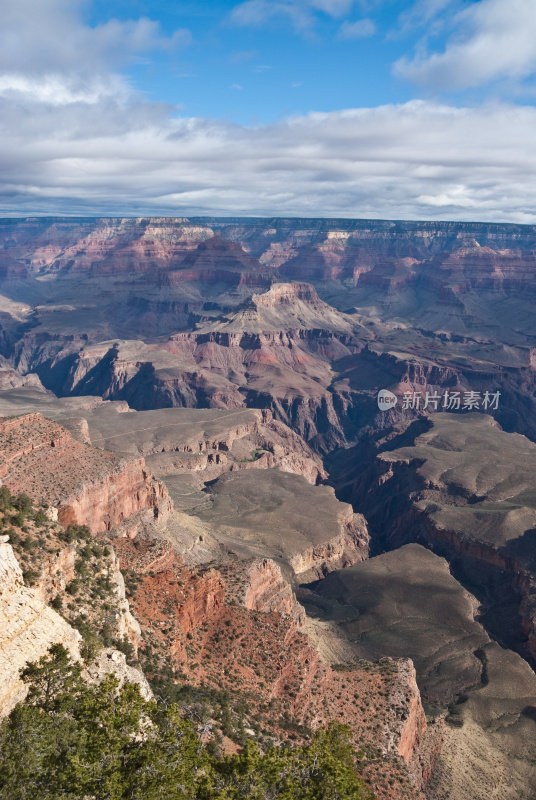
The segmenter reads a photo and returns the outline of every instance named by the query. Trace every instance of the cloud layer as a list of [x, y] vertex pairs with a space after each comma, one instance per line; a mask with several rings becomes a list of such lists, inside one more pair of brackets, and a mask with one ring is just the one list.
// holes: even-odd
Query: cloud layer
[[[147, 214], [292, 215], [389, 218], [474, 219], [536, 223], [536, 193], [535, 108], [507, 105], [461, 108], [422, 101], [299, 116], [252, 128], [201, 118], [177, 118], [175, 109], [150, 101], [134, 91], [120, 73], [125, 64], [152, 53], [184, 47], [190, 39], [187, 30], [164, 35], [156, 22], [148, 19], [116, 21], [92, 27], [84, 21], [85, 0], [20, 0], [7, 6], [0, 31], [0, 213], [4, 215], [36, 214]], [[472, 33], [462, 41], [450, 41], [445, 52], [398, 67], [424, 80], [427, 74], [453, 81], [471, 68], [474, 48], [488, 54], [490, 25], [510, 42], [516, 22], [502, 19], [503, 0], [481, 0], [466, 9]], [[275, 0], [267, 6], [278, 13], [328, 14], [341, 25], [354, 7], [352, 0]], [[532, 63], [531, 36], [525, 36], [517, 49], [504, 49], [492, 60], [481, 59], [481, 74], [524, 73]], [[266, 12], [266, 0], [250, 0], [239, 5], [237, 13], [253, 15]], [[372, 25], [363, 21], [346, 29], [348, 36], [374, 32]], [[526, 12], [528, 0], [512, 0], [519, 12]], [[436, 9], [443, 9], [448, 0], [425, 0]], [[485, 21], [481, 15], [486, 9], [492, 14]]]
[[334, 18], [339, 18], [351, 11], [355, 0], [246, 0], [233, 8], [230, 19], [233, 23], [246, 26], [261, 26], [274, 19], [288, 19], [298, 31], [307, 31], [313, 26], [316, 15], [320, 12]]
[[253, 128], [202, 119], [174, 119], [167, 107], [143, 101], [138, 97], [103, 92], [97, 99], [77, 98], [64, 87], [62, 104], [48, 99], [42, 83], [38, 91], [10, 88], [0, 98], [2, 149], [0, 155], [0, 210], [4, 215], [25, 213], [116, 214], [231, 214], [498, 220], [536, 223], [536, 152], [534, 146], [536, 108], [498, 105], [471, 110], [416, 101], [402, 105], [311, 114]]

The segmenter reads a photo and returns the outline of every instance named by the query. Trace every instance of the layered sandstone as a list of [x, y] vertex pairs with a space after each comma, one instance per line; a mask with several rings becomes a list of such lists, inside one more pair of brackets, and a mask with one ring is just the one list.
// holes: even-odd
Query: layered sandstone
[[47, 219], [3, 220], [0, 241], [9, 245], [4, 252], [3, 263], [14, 266], [27, 263], [33, 272], [63, 272], [89, 270], [143, 271], [172, 268], [200, 248], [218, 241], [241, 246], [242, 258], [254, 256], [273, 270], [284, 267], [287, 274], [307, 279], [314, 275], [326, 279], [352, 276], [356, 270], [369, 270], [376, 264], [393, 266], [408, 260], [419, 263], [432, 263], [444, 254], [442, 265], [445, 270], [456, 268], [464, 273], [468, 268], [506, 273], [511, 265], [526, 264], [534, 249], [534, 235], [532, 226], [453, 222], [399, 222], [340, 219], [250, 219], [184, 218], [117, 219]]
[[315, 577], [321, 578], [333, 570], [347, 567], [366, 558], [368, 554], [368, 532], [365, 519], [362, 515], [354, 513], [351, 506], [345, 506], [337, 516], [337, 525], [340, 532], [326, 542], [314, 545], [304, 551], [290, 557], [289, 561], [299, 581], [304, 582]]
[[165, 487], [150, 475], [142, 458], [130, 460], [120, 458], [114, 454], [96, 449], [74, 439], [67, 430], [37, 414], [28, 414], [17, 418], [0, 420], [0, 449], [3, 455], [3, 462], [0, 468], [0, 477], [13, 493], [25, 492], [36, 501], [44, 501], [58, 508], [58, 519], [65, 525], [72, 523], [88, 525], [93, 532], [109, 530], [130, 515], [142, 509], [152, 508], [157, 515], [159, 508], [166, 509], [169, 503]]
[[[483, 799], [498, 787], [503, 797], [530, 796], [535, 773], [532, 744], [536, 726], [531, 710], [536, 700], [536, 678], [532, 669], [520, 656], [492, 641], [477, 618], [479, 603], [453, 577], [445, 560], [415, 543], [375, 557], [364, 563], [332, 574], [309, 588], [309, 593], [300, 597], [309, 613], [331, 621], [344, 636], [355, 657], [376, 658], [380, 654], [392, 657], [410, 656], [414, 663], [420, 693], [439, 723], [440, 738], [424, 735], [414, 767], [429, 783], [430, 797], [437, 798]], [[419, 711], [416, 703], [417, 714], [406, 733], [410, 744], [415, 734], [419, 740]], [[422, 758], [423, 750], [436, 761], [431, 771]], [[441, 737], [446, 743], [445, 751], [441, 747]]]
[[248, 571], [248, 578], [244, 588], [243, 605], [249, 610], [267, 612], [275, 611], [284, 616], [290, 616], [295, 618], [299, 627], [305, 622], [305, 615], [302, 607], [297, 603], [296, 598], [289, 583], [284, 579], [280, 569], [276, 563], [269, 559], [253, 562]]
[[89, 435], [93, 444], [102, 448], [129, 455], [143, 455], [154, 474], [164, 478], [173, 475], [198, 475], [200, 482], [214, 479], [225, 472], [247, 469], [265, 469], [275, 467], [304, 476], [313, 485], [326, 476], [321, 460], [299, 436], [286, 426], [274, 419], [270, 411], [257, 409], [238, 409], [230, 411], [211, 409], [164, 409], [123, 414], [119, 404], [112, 403], [107, 406], [98, 408], [86, 414]]

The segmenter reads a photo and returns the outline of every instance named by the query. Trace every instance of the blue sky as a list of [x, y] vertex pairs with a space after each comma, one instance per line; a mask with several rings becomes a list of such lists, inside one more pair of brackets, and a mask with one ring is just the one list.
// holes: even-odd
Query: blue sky
[[[255, 0], [239, 3], [228, 0], [208, 2], [148, 2], [144, 0], [105, 2], [98, 0], [87, 7], [86, 18], [91, 26], [103, 25], [112, 18], [125, 21], [143, 17], [157, 21], [164, 36], [171, 37], [177, 31], [185, 33], [176, 46], [166, 51], [142, 53], [124, 71], [134, 86], [152, 98], [174, 105], [183, 115], [221, 118], [250, 125], [282, 119], [289, 115], [405, 102], [417, 97], [475, 104], [486, 98], [512, 98], [534, 103], [534, 81], [530, 71], [513, 82], [506, 69], [471, 86], [422, 76], [420, 80], [400, 69], [400, 61], [412, 61], [419, 52], [442, 53], [447, 45], [472, 34], [471, 20], [462, 18], [473, 6], [482, 7], [482, 0], [426, 0], [414, 3], [403, 0], [362, 0], [320, 0], [316, 3], [305, 0]], [[507, 8], [509, 0], [499, 0]]]
[[262, 0], [198, 2], [127, 0], [3, 0], [0, 33], [0, 214], [43, 214], [290, 215], [390, 218], [474, 219], [536, 223], [536, 0]]
[[409, 29], [405, 34], [399, 33], [398, 18], [408, 4], [392, 2], [379, 7], [374, 14], [364, 15], [355, 4], [344, 13], [311, 12], [301, 25], [284, 12], [257, 24], [241, 21], [240, 10], [246, 5], [229, 2], [193, 3], [161, 3], [158, 8], [154, 4], [142, 2], [132, 3], [95, 3], [91, 17], [92, 24], [106, 21], [111, 13], [119, 19], [129, 19], [133, 13], [158, 19], [163, 32], [169, 36], [177, 29], [187, 29], [191, 35], [191, 42], [173, 52], [154, 54], [129, 68], [128, 72], [133, 84], [153, 97], [181, 107], [181, 113], [194, 116], [219, 117], [248, 124], [278, 120], [290, 114], [312, 111], [332, 111], [344, 108], [405, 101], [414, 96], [414, 88], [408, 81], [392, 76], [392, 64], [410, 49], [419, 31]]

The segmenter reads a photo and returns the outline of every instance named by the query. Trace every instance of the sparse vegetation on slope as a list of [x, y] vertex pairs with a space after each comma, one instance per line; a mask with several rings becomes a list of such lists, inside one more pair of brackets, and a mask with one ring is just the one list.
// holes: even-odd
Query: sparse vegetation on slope
[[25, 585], [40, 589], [46, 601], [83, 635], [84, 641], [82, 653], [90, 661], [102, 647], [113, 647], [122, 651], [130, 660], [134, 656], [132, 644], [122, 635], [119, 628], [118, 587], [114, 579], [115, 558], [108, 539], [96, 539], [85, 525], [69, 525], [66, 529], [49, 518], [46, 505], [34, 505], [26, 494], [12, 495], [7, 486], [0, 486], [0, 533], [9, 535], [9, 541], [22, 568]]

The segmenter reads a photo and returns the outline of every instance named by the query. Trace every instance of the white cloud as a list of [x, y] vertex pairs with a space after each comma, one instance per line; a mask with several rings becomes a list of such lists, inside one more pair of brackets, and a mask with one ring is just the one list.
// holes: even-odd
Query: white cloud
[[12, 94], [0, 99], [0, 134], [3, 144], [0, 154], [0, 211], [3, 215], [32, 213], [103, 214], [232, 214], [495, 220], [536, 222], [536, 153], [533, 145], [536, 126], [536, 108], [501, 105], [462, 109], [422, 102], [328, 113], [315, 113], [253, 128], [202, 119], [173, 119], [165, 106], [103, 96], [96, 105], [83, 101], [53, 105], [26, 94], [24, 103]]
[[395, 64], [395, 73], [417, 83], [443, 89], [462, 89], [484, 85], [500, 79], [523, 79], [536, 72], [536, 3], [532, 0], [479, 0], [456, 15], [454, 19], [455, 32], [448, 41], [444, 51], [430, 54], [420, 52], [413, 60], [401, 59]]
[[14, 99], [24, 97], [26, 102], [30, 100], [55, 105], [64, 105], [81, 102], [88, 104], [95, 104], [107, 97], [113, 97], [116, 101], [122, 97], [125, 101], [130, 97], [131, 93], [125, 83], [119, 76], [109, 75], [105, 79], [98, 77], [82, 81], [76, 77], [66, 78], [58, 74], [54, 75], [49, 74], [42, 77], [29, 77], [18, 74], [3, 73], [0, 77], [0, 96], [10, 96]]
[[82, 14], [85, 4], [82, 0], [19, 0], [2, 4], [2, 25], [0, 29], [0, 72], [19, 73], [27, 75], [37, 75], [75, 72], [80, 75], [92, 75], [121, 67], [130, 60], [144, 54], [159, 50], [170, 50], [189, 43], [191, 36], [187, 30], [177, 30], [169, 37], [163, 35], [157, 22], [146, 18], [123, 21], [112, 19], [105, 23], [94, 27], [84, 24]]
[[283, 18], [289, 19], [297, 30], [304, 31], [311, 28], [315, 20], [315, 14], [322, 12], [334, 18], [338, 18], [349, 12], [354, 4], [354, 0], [247, 0], [232, 9], [230, 18], [232, 22], [241, 25], [258, 27], [273, 19]]
[[[151, 21], [111, 22], [95, 29], [83, 24], [81, 0], [19, 0], [7, 9], [0, 34], [0, 214], [231, 214], [458, 219], [525, 221], [536, 223], [536, 154], [534, 146], [536, 108], [501, 105], [464, 109], [422, 102], [293, 117], [273, 124], [249, 127], [198, 118], [177, 119], [167, 105], [144, 101], [117, 72], [123, 64], [154, 49], [174, 48], [186, 35], [164, 36]], [[350, 2], [311, 2], [293, 3], [309, 14], [318, 9], [337, 16], [352, 7]]]
[[371, 19], [366, 18], [353, 22], [345, 21], [339, 29], [338, 38], [345, 40], [348, 40], [371, 37], [376, 31], [376, 25]]

